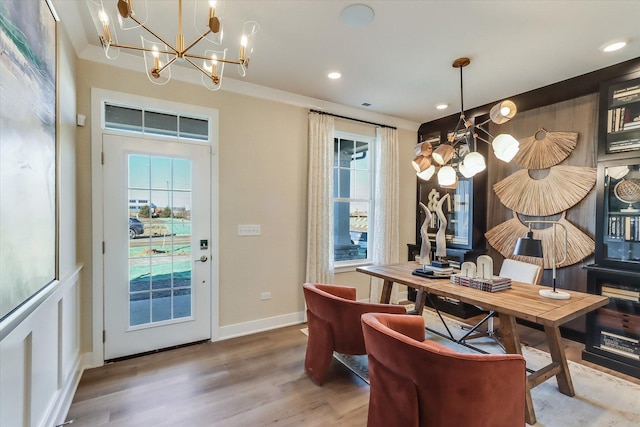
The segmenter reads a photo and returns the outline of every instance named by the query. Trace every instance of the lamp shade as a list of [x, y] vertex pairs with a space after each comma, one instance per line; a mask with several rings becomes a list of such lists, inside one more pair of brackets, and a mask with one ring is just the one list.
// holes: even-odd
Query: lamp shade
[[425, 170], [431, 166], [431, 159], [432, 158], [421, 155], [419, 155], [412, 160], [412, 164], [417, 173], [421, 172]]
[[509, 134], [498, 134], [494, 139], [492, 143], [493, 150], [496, 157], [501, 160], [508, 163], [515, 157], [519, 150], [519, 142], [514, 137]]
[[463, 161], [464, 167], [472, 176], [486, 169], [486, 165], [484, 157], [480, 153], [476, 152], [471, 152], [465, 156]]
[[538, 239], [533, 238], [533, 231], [528, 231], [525, 237], [518, 238], [514, 251], [514, 255], [534, 257], [542, 258], [543, 256], [542, 241]]
[[416, 156], [422, 155], [423, 156], [427, 156], [425, 157], [431, 156], [433, 150], [432, 148], [432, 144], [429, 142], [421, 142], [414, 147], [414, 151]]
[[456, 184], [456, 173], [453, 167], [449, 166], [444, 166], [439, 170], [437, 175], [438, 177], [438, 181], [439, 185], [444, 186], [448, 186]]
[[454, 148], [450, 145], [446, 144], [441, 144], [433, 151], [432, 156], [436, 163], [443, 165], [450, 161], [453, 156], [454, 152]]
[[490, 120], [497, 124], [502, 124], [508, 121], [516, 115], [517, 111], [516, 104], [509, 100], [504, 100], [491, 108], [490, 113]]
[[423, 180], [427, 181], [434, 175], [435, 171], [435, 167], [436, 166], [432, 165], [426, 169], [418, 173], [417, 174], [418, 177]]

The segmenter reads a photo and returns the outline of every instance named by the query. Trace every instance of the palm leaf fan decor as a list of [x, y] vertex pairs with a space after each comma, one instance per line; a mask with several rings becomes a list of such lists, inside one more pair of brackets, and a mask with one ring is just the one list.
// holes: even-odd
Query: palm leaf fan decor
[[530, 177], [528, 170], [520, 170], [493, 185], [495, 193], [503, 204], [510, 209], [522, 214], [533, 216], [549, 216], [565, 211], [580, 202], [591, 190], [595, 184], [596, 178], [596, 168], [572, 166], [561, 166], [550, 167], [548, 175], [544, 178], [537, 180]]
[[[510, 258], [537, 265], [542, 265], [544, 269], [552, 269], [553, 241], [553, 228], [532, 229], [533, 237], [542, 241], [544, 258], [527, 257], [512, 255], [519, 237], [524, 237], [529, 229], [526, 225], [521, 222], [515, 214], [514, 217], [494, 227], [485, 233], [485, 237], [490, 245], [506, 258]], [[595, 252], [595, 241], [568, 221], [563, 213], [558, 222], [567, 228], [567, 259], [557, 267], [564, 267], [578, 263]], [[558, 233], [556, 237], [556, 254], [560, 257], [564, 250], [564, 244], [563, 233]]]
[[543, 128], [539, 128], [534, 135], [519, 140], [520, 144], [520, 148], [513, 160], [525, 169], [545, 169], [558, 164], [567, 158], [575, 148], [577, 144], [578, 132], [548, 132]]

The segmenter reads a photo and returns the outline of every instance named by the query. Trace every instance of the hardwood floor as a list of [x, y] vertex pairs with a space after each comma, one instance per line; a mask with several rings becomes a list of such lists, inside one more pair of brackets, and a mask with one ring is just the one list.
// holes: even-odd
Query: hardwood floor
[[[369, 386], [338, 362], [333, 360], [329, 378], [323, 387], [316, 386], [305, 376], [303, 366], [306, 347], [306, 336], [299, 331], [304, 325], [297, 325], [276, 330], [214, 343], [207, 342], [117, 362], [98, 368], [85, 371], [66, 419], [74, 419], [73, 427], [86, 426], [269, 426], [366, 426]], [[568, 358], [638, 384], [640, 380], [580, 360], [582, 344], [564, 339]], [[547, 350], [543, 332], [520, 325], [519, 330], [522, 340], [539, 349]]]

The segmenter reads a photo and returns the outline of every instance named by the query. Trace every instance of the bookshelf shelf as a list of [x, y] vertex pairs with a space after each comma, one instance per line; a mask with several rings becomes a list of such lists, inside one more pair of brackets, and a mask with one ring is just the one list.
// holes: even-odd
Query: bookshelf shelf
[[602, 83], [600, 87], [600, 100], [596, 213], [596, 241], [595, 264], [587, 266], [587, 292], [609, 297], [609, 305], [587, 315], [586, 324], [584, 359], [633, 376], [640, 379], [640, 73], [636, 72]]
[[628, 79], [621, 78], [611, 82], [604, 83], [601, 87], [601, 105], [605, 105], [600, 114], [601, 140], [601, 154], [606, 155], [627, 154], [634, 151], [640, 151], [640, 78]]

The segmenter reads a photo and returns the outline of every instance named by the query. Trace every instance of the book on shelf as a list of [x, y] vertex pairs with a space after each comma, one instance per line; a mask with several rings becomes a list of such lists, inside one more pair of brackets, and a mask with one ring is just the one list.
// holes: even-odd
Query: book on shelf
[[640, 343], [638, 339], [624, 336], [603, 330], [600, 337], [600, 348], [607, 351], [628, 357], [638, 360], [640, 360]]
[[640, 120], [635, 120], [633, 121], [627, 122], [623, 124], [623, 129], [621, 130], [627, 130], [640, 129]]
[[640, 85], [634, 85], [614, 90], [612, 94], [612, 104], [618, 104], [632, 102], [640, 100]]
[[622, 299], [635, 302], [640, 302], [640, 292], [606, 286], [602, 286], [601, 291], [601, 295], [606, 296], [612, 298]]
[[640, 148], [640, 138], [632, 138], [634, 139], [629, 139], [618, 141], [608, 141], [608, 151], [620, 151], [631, 150], [635, 149]]
[[608, 220], [607, 229], [607, 236], [611, 239], [630, 241], [640, 241], [640, 215], [636, 216], [625, 216], [611, 215]]

